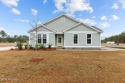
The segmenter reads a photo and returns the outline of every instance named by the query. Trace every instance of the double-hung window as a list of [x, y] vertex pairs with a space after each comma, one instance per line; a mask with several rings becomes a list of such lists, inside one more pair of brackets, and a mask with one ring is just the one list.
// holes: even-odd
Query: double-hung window
[[38, 34], [38, 43], [41, 43], [41, 34]]
[[45, 34], [43, 34], [43, 44], [46, 44], [47, 42], [47, 35]]
[[74, 44], [78, 44], [78, 34], [74, 34]]
[[87, 34], [87, 44], [91, 44], [91, 37], [92, 39], [91, 35], [92, 34]]

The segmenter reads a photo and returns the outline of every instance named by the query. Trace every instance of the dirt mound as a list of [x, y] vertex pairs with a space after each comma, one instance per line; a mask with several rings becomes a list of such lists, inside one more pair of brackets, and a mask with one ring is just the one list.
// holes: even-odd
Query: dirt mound
[[31, 62], [41, 62], [45, 59], [41, 58], [34, 58], [29, 60]]

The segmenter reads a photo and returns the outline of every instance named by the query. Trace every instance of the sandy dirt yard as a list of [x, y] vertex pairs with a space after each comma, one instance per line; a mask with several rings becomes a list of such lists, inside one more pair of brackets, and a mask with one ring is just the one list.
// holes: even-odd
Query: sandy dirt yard
[[102, 46], [110, 47], [114, 47], [112, 46], [117, 47], [125, 47], [125, 43], [119, 43], [119, 45], [115, 44], [112, 44], [102, 43]]
[[[31, 50], [29, 51], [18, 51], [11, 50], [13, 51], [1, 51], [0, 54], [0, 83], [125, 83], [125, 51], [67, 51], [60, 50], [48, 51], [39, 51], [36, 53], [37, 52]], [[30, 62], [31, 60], [36, 58], [43, 58], [42, 62]]]
[[0, 43], [0, 47], [12, 46], [16, 46], [16, 43]]

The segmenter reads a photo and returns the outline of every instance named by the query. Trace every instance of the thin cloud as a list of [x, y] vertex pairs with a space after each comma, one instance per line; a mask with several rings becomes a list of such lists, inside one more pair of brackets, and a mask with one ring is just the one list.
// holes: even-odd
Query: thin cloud
[[112, 20], [119, 20], [121, 18], [116, 15], [111, 15]]
[[55, 4], [56, 9], [57, 8], [54, 12], [55, 13], [60, 12], [64, 12], [68, 13], [73, 14], [78, 11], [82, 11], [81, 12], [85, 11], [89, 11], [89, 13], [92, 13], [94, 11], [92, 7], [91, 7], [89, 2], [86, 1], [88, 0], [54, 0]]
[[101, 28], [105, 28], [110, 27], [110, 24], [107, 22], [103, 23], [99, 23], [99, 27]]
[[116, 9], [116, 11], [119, 7], [117, 3], [114, 3], [112, 7], [112, 9]]
[[15, 8], [12, 8], [11, 12], [17, 15], [21, 14], [21, 12]]
[[43, 4], [46, 4], [48, 0], [43, 0]]
[[10, 7], [14, 6], [15, 7], [19, 6], [18, 5], [19, 0], [0, 0], [0, 2], [6, 6]]
[[102, 16], [101, 19], [102, 20], [107, 20], [107, 17], [106, 16]]
[[94, 21], [96, 20], [87, 19], [77, 19], [87, 24], [91, 25], [95, 25], [98, 24]]
[[4, 27], [0, 27], [0, 31], [4, 30], [5, 31], [6, 31]]
[[35, 9], [31, 9], [32, 15], [37, 15], [38, 11]]
[[29, 23], [29, 20], [21, 19], [15, 19], [15, 21], [25, 23]]
[[120, 0], [118, 1], [122, 4], [122, 8], [125, 9], [125, 0]]

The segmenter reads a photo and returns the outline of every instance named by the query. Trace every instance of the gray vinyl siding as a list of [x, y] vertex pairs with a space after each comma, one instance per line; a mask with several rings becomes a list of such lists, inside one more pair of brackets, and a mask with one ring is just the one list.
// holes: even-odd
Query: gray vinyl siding
[[[75, 27], [73, 27], [73, 26], [77, 25], [79, 23], [73, 20], [70, 19], [71, 19], [65, 16], [62, 16], [58, 18], [53, 20], [45, 24], [44, 24], [47, 27], [46, 29], [45, 27], [41, 27], [37, 29], [37, 33], [42, 35], [42, 34], [47, 34], [48, 40], [47, 41], [48, 41], [48, 44], [52, 44], [53, 46], [52, 47], [56, 47], [57, 46], [57, 37], [58, 35], [62, 35], [63, 36], [63, 39], [62, 40], [64, 40], [64, 42], [63, 42], [64, 44], [63, 45], [64, 45], [64, 47], [72, 47], [72, 48], [75, 48], [76, 47], [77, 48], [78, 47], [84, 48], [85, 47], [85, 48], [88, 47], [88, 48], [92, 48], [92, 47], [100, 47], [101, 45], [100, 45], [101, 41], [100, 41], [100, 35], [101, 33], [99, 33], [93, 29], [83, 24], [81, 24]], [[35, 46], [35, 43], [36, 43], [36, 38], [35, 38], [36, 37], [35, 34], [36, 34], [36, 31], [34, 30], [34, 31], [30, 32], [30, 39], [29, 39], [29, 43], [30, 45]], [[87, 34], [92, 34], [92, 39], [91, 39], [92, 41], [91, 42], [92, 42], [92, 44], [87, 44]], [[74, 34], [78, 34], [78, 44], [74, 44]], [[68, 30], [68, 31], [65, 32], [60, 34], [60, 32], [65, 31], [65, 30]], [[53, 32], [50, 30], [49, 29], [52, 29], [53, 30], [56, 31], [56, 32]], [[63, 22], [62, 18], [65, 18], [65, 22]], [[48, 30], [47, 28], [49, 28]], [[70, 29], [70, 28], [72, 28]], [[57, 32], [57, 34], [56, 33]], [[65, 34], [63, 35], [63, 34]], [[73, 27], [73, 28], [72, 27]], [[69, 30], [68, 29], [69, 29]], [[58, 33], [59, 33], [59, 34]]]
[[43, 27], [40, 27], [38, 30], [38, 32], [44, 31], [45, 32], [53, 32], [51, 31], [50, 30]]
[[82, 24], [79, 25], [73, 28], [68, 30], [69, 31], [94, 31], [97, 32], [95, 30], [91, 29], [91, 28], [86, 26]]
[[101, 41], [99, 40], [101, 40], [100, 37], [101, 36], [100, 33], [93, 33], [92, 36], [92, 44], [96, 46], [100, 46]]
[[55, 34], [53, 33], [49, 33], [49, 44], [52, 44], [52, 47], [55, 47], [55, 41], [56, 43], [55, 38]]
[[[61, 32], [70, 28], [76, 25], [78, 22], [71, 20], [71, 19], [64, 16], [63, 16], [59, 18], [47, 23], [47, 24], [44, 25], [51, 29], [58, 32]], [[65, 18], [65, 22], [62, 21], [62, 18]]]
[[[37, 29], [37, 34], [41, 34], [42, 37], [43, 34], [47, 34], [48, 40], [48, 42], [47, 42], [46, 46], [49, 46], [47, 44], [51, 44], [53, 45], [51, 46], [55, 47], [55, 33], [54, 33], [51, 31], [43, 27], [41, 27]], [[30, 45], [35, 46], [36, 42], [36, 35], [35, 37], [36, 31], [32, 31], [31, 33], [30, 31], [30, 36], [29, 43]], [[42, 40], [41, 45], [43, 42]], [[42, 38], [41, 37], [41, 39], [42, 39]]]
[[64, 37], [65, 46], [73, 46], [71, 47], [75, 46], [73, 47], [78, 46], [84, 47], [85, 46], [86, 47], [87, 46], [91, 47], [89, 46], [100, 46], [100, 34], [98, 33], [91, 33], [92, 35], [92, 44], [88, 45], [90, 44], [87, 44], [87, 33], [74, 33], [77, 34], [78, 34], [78, 44], [74, 44], [74, 34], [73, 33], [66, 33], [65, 32]]
[[[40, 32], [53, 32], [51, 31], [50, 30], [43, 27], [39, 27], [37, 30], [38, 34]], [[33, 31], [29, 33], [36, 33], [36, 30]]]
[[29, 44], [30, 45], [35, 46], [36, 42], [36, 40], [35, 33], [30, 33]]
[[[44, 45], [48, 46], [48, 44], [52, 44], [52, 47], [55, 47], [55, 34], [53, 33], [41, 33], [43, 32], [40, 33], [42, 37], [43, 34], [47, 34], [48, 38], [48, 40], [47, 44]], [[36, 38], [35, 33], [30, 33], [30, 37], [29, 44], [33, 46], [35, 46], [36, 42], [35, 43], [36, 39], [35, 36]], [[43, 42], [42, 40], [41, 45]], [[41, 39], [42, 39], [42, 38], [41, 37]]]

